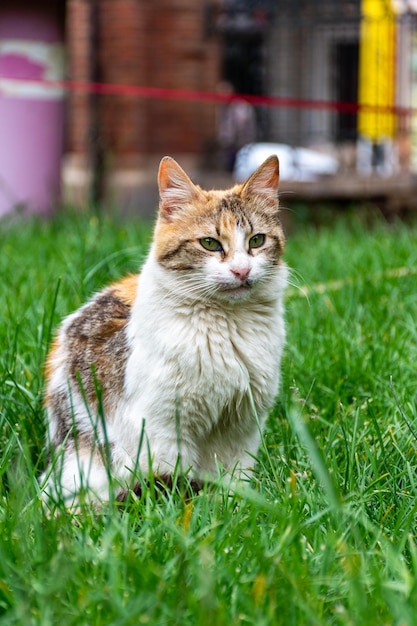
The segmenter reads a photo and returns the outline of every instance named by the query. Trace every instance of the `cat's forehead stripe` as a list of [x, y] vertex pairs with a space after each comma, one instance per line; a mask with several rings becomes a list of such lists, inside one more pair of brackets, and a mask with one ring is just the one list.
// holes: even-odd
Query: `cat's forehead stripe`
[[235, 194], [230, 194], [223, 198], [218, 209], [218, 223], [226, 230], [238, 226], [244, 228], [249, 227], [251, 230], [253, 226], [251, 220], [244, 209], [244, 204], [239, 196]]
[[221, 220], [225, 214], [234, 217], [234, 221], [230, 223], [230, 226], [238, 225], [254, 233], [259, 227], [259, 221], [264, 227], [273, 228], [281, 228], [279, 216], [278, 199], [275, 207], [267, 206], [260, 201], [259, 198], [253, 199], [244, 198], [238, 193], [232, 192], [225, 195], [221, 200], [214, 212], [217, 220]]

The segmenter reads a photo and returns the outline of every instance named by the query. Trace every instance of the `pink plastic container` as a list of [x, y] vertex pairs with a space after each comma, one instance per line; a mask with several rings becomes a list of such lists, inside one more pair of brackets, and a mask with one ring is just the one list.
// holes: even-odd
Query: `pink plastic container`
[[46, 213], [51, 211], [59, 198], [63, 147], [64, 111], [64, 95], [62, 89], [47, 87], [41, 80], [59, 80], [64, 78], [64, 53], [63, 36], [54, 16], [46, 13], [40, 14], [32, 10], [9, 10], [0, 7], [0, 217], [20, 206], [29, 212]]

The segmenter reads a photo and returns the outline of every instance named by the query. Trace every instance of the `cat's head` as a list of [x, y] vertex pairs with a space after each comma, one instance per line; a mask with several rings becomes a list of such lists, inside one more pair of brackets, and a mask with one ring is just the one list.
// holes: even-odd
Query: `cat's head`
[[193, 183], [175, 160], [169, 157], [163, 158], [160, 165], [158, 180], [160, 196], [160, 204], [154, 239], [154, 254], [159, 264], [166, 269], [181, 275], [184, 294], [188, 291], [191, 297], [213, 298], [238, 302], [257, 292], [259, 286], [266, 285], [278, 272], [284, 247], [284, 237], [279, 217], [278, 198], [279, 164], [276, 156], [270, 156], [247, 181], [226, 191], [205, 191]]

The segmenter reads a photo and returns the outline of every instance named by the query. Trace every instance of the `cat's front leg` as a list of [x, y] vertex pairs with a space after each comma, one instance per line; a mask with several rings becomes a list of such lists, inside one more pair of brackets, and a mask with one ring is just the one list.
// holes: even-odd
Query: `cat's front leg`
[[60, 453], [50, 470], [40, 479], [43, 491], [43, 498], [46, 503], [51, 499], [55, 501], [63, 501], [69, 508], [74, 509], [78, 506], [80, 493], [83, 492], [83, 499], [87, 501], [92, 502], [109, 499], [109, 473], [98, 453], [90, 448], [71, 447]]
[[140, 397], [135, 402], [131, 402], [124, 412], [118, 428], [118, 435], [120, 443], [132, 458], [136, 458], [138, 468], [144, 477], [150, 473], [162, 479], [171, 476], [188, 474], [190, 469], [198, 466], [198, 450], [191, 431], [190, 425], [192, 421], [184, 410], [181, 413], [181, 421], [177, 416], [176, 394], [169, 389], [169, 394], [160, 383], [159, 390], [153, 388], [146, 395], [151, 399], [147, 401]]
[[242, 428], [242, 423], [237, 422], [226, 430], [222, 428], [214, 429], [206, 439], [200, 443], [201, 452], [200, 457], [200, 475], [215, 475], [220, 472], [232, 475], [237, 478], [246, 478], [250, 477], [257, 462], [257, 456], [261, 438], [261, 433], [258, 423], [253, 423], [253, 419], [248, 420], [246, 427]]
[[165, 480], [175, 475], [187, 475], [198, 465], [198, 458], [197, 449], [190, 438], [184, 433], [178, 434], [175, 427], [165, 424], [157, 427], [151, 423], [147, 423], [145, 429], [145, 442], [140, 453], [140, 468], [145, 475], [151, 471], [155, 476]]
[[105, 446], [101, 446], [86, 444], [82, 445], [74, 444], [59, 452], [49, 470], [42, 476], [40, 481], [43, 492], [44, 503], [63, 501], [68, 508], [75, 511], [79, 506], [80, 501], [94, 503], [109, 500], [113, 497], [117, 497], [129, 487], [135, 479], [135, 463], [129, 455], [115, 444], [110, 444], [108, 452]]

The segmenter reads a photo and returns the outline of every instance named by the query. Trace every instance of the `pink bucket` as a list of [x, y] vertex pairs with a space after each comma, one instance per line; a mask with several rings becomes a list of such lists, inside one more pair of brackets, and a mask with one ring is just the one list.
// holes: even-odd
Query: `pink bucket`
[[42, 80], [62, 80], [64, 76], [64, 48], [62, 34], [54, 17], [30, 11], [0, 9], [0, 216], [21, 207], [32, 213], [49, 213], [59, 198], [63, 147], [64, 111], [64, 94], [62, 89], [49, 87]]

